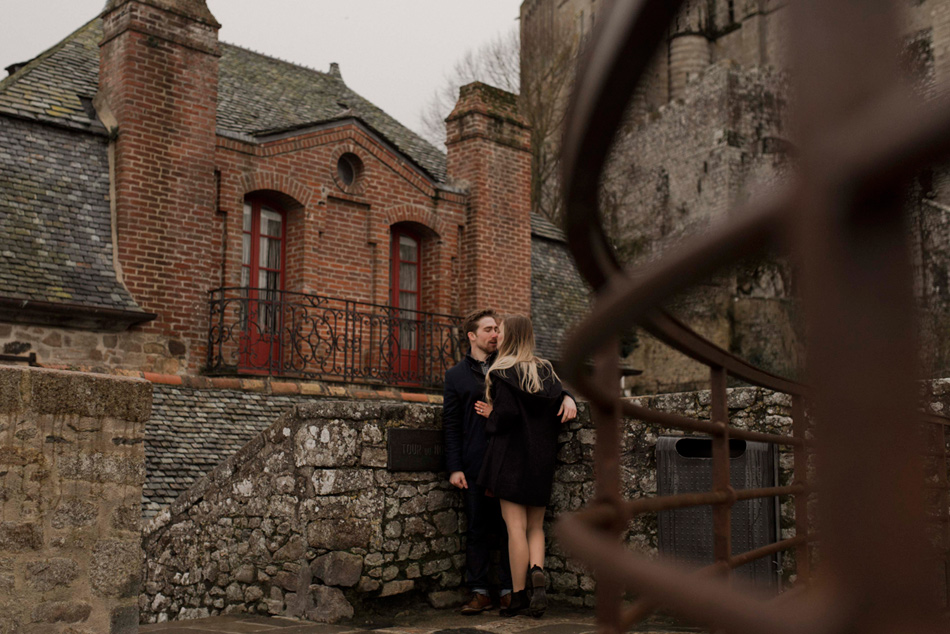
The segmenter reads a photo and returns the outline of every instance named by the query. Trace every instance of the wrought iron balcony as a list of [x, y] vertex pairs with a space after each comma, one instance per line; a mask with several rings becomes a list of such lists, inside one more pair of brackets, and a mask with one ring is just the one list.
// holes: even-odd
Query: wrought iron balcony
[[208, 340], [207, 373], [216, 375], [251, 374], [330, 380], [357, 383], [434, 387], [442, 386], [445, 373], [464, 353], [459, 336], [461, 317], [409, 310], [388, 306], [314, 295], [258, 288], [221, 288], [210, 292], [210, 322]]

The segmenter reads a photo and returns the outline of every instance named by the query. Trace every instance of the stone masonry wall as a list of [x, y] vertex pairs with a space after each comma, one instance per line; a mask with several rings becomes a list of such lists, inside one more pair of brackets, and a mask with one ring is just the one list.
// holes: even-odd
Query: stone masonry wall
[[137, 632], [138, 622], [137, 598], [141, 580], [140, 503], [144, 478], [144, 428], [151, 411], [151, 385], [142, 380], [0, 365], [0, 633], [112, 634]]
[[[387, 471], [387, 432], [393, 428], [440, 429], [442, 409], [436, 405], [385, 402], [324, 400], [293, 404], [275, 423], [182, 496], [148, 525], [143, 536], [148, 566], [140, 606], [143, 623], [233, 613], [288, 614], [325, 622], [346, 618], [369, 603], [397, 596], [424, 598], [437, 607], [458, 603], [463, 576], [465, 520], [459, 494], [449, 487], [444, 473]], [[579, 419], [563, 427], [549, 519], [584, 506], [594, 495], [592, 452], [595, 434], [583, 403]], [[655, 439], [665, 433], [633, 420], [625, 423], [622, 491], [630, 498], [656, 494]], [[758, 389], [731, 389], [728, 403], [733, 424], [757, 429], [789, 431], [789, 399]], [[551, 541], [546, 562], [554, 599], [574, 605], [593, 605], [594, 580]], [[704, 418], [710, 416], [708, 391], [638, 398], [642, 405]], [[646, 515], [634, 522], [627, 539], [631, 546], [656, 554], [656, 515]], [[782, 481], [787, 481], [790, 458], [782, 455], [780, 468]], [[783, 508], [783, 527], [792, 526], [791, 508]]]

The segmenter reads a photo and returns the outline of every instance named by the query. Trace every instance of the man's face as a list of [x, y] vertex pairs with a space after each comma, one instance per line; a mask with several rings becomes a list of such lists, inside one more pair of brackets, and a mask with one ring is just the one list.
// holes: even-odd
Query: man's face
[[467, 333], [473, 349], [477, 348], [487, 354], [491, 354], [497, 349], [499, 328], [494, 318], [487, 316], [479, 320], [478, 325], [475, 332]]

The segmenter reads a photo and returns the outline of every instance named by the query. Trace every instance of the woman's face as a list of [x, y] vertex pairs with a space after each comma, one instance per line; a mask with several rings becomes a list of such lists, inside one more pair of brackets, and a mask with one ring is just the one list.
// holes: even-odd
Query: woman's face
[[503, 340], [505, 331], [504, 322], [501, 322], [498, 326], [497, 343], [498, 349], [500, 349]]

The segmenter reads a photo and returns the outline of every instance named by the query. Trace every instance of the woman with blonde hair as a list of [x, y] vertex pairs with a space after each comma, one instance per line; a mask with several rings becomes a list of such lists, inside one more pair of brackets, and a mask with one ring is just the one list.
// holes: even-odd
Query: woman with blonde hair
[[[549, 362], [536, 356], [533, 327], [530, 319], [519, 314], [504, 319], [500, 327], [498, 356], [486, 374], [486, 401], [476, 403], [476, 412], [488, 418], [486, 425], [489, 443], [478, 481], [492, 495], [498, 498], [507, 528], [513, 591], [510, 607], [502, 610], [502, 615], [513, 616], [523, 611], [540, 618], [546, 607], [544, 563], [545, 538], [543, 528], [545, 509], [550, 500], [556, 459], [559, 423], [576, 416], [576, 407], [565, 408], [562, 401], [566, 394], [560, 381]], [[526, 587], [530, 583], [530, 600]]]

